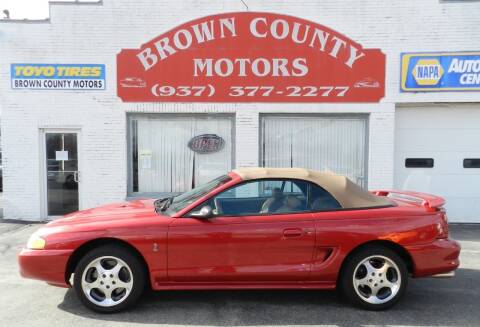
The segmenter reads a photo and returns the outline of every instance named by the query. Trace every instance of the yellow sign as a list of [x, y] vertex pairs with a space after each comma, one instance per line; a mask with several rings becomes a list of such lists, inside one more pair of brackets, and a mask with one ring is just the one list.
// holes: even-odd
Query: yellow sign
[[428, 85], [430, 86], [437, 85], [443, 75], [444, 71], [440, 63], [437, 59], [420, 59], [413, 68], [411, 72], [414, 78], [418, 85]]
[[401, 53], [401, 77], [400, 92], [429, 92], [452, 91], [480, 91], [480, 52], [440, 52], [406, 53]]

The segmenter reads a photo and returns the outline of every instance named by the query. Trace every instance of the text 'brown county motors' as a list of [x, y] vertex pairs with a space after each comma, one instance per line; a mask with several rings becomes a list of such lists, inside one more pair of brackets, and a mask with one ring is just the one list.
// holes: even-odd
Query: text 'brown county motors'
[[[305, 102], [330, 102], [377, 101], [383, 96], [384, 72], [384, 56], [378, 49], [366, 49], [342, 35], [321, 25], [298, 18], [279, 14], [243, 12], [217, 15], [203, 18], [181, 25], [151, 40], [138, 49], [123, 49], [117, 56], [118, 94], [125, 101], [254, 101], [287, 101], [286, 97], [296, 97]], [[358, 90], [353, 89], [353, 83], [364, 82]]]

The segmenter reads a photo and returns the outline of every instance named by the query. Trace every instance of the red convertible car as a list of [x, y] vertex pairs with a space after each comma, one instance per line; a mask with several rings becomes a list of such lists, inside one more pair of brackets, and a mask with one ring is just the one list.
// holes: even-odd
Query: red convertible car
[[396, 303], [406, 290], [408, 278], [437, 275], [451, 276], [459, 264], [460, 245], [448, 237], [448, 224], [442, 198], [422, 193], [387, 191], [368, 192], [343, 176], [301, 169], [246, 168], [236, 170], [178, 196], [156, 200], [140, 200], [115, 204], [73, 213], [46, 225], [33, 234], [19, 256], [20, 272], [25, 277], [43, 280], [55, 286], [73, 287], [81, 300], [87, 307], [100, 312], [114, 312], [132, 306], [147, 287], [157, 290], [219, 289], [340, 289], [347, 299], [364, 308], [374, 310], [386, 309]]

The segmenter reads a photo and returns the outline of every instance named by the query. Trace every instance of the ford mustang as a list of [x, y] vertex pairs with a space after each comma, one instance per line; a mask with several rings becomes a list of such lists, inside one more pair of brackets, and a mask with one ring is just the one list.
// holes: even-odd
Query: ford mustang
[[372, 310], [386, 309], [397, 303], [405, 292], [409, 277], [452, 276], [459, 263], [460, 245], [448, 237], [448, 224], [443, 199], [429, 194], [403, 191], [367, 191], [345, 177], [331, 173], [292, 168], [244, 168], [235, 170], [178, 196], [118, 203], [73, 213], [47, 224], [34, 233], [18, 257], [22, 277], [44, 280], [51, 285], [74, 288], [81, 301], [89, 308], [99, 312], [115, 312], [134, 305], [147, 287], [156, 290], [216, 289], [339, 289], [348, 300], [361, 307]]

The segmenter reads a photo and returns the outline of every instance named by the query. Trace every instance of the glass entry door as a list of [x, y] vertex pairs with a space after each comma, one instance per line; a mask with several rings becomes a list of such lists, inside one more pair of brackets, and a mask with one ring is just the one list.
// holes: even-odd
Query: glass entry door
[[47, 206], [48, 216], [59, 216], [79, 210], [79, 200], [78, 183], [79, 183], [78, 158], [77, 133], [73, 132], [45, 132], [45, 139], [46, 172], [47, 188]]

